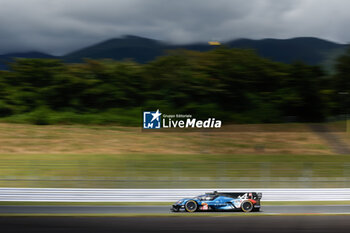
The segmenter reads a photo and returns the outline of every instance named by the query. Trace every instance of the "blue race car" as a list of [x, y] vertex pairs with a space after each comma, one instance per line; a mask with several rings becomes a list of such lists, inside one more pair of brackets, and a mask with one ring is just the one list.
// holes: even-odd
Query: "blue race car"
[[176, 212], [183, 210], [188, 212], [203, 211], [220, 211], [237, 210], [241, 210], [245, 212], [258, 211], [260, 210], [260, 201], [262, 197], [262, 193], [249, 192], [245, 193], [232, 193], [218, 192], [214, 191], [213, 193], [208, 193], [192, 198], [185, 198], [178, 201], [172, 205], [171, 211]]

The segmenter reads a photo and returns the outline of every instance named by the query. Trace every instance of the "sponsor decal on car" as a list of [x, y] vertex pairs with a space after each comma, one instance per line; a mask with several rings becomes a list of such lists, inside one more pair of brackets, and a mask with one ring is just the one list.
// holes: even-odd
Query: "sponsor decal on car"
[[209, 208], [207, 203], [202, 203], [202, 205], [201, 209], [204, 210], [208, 210]]

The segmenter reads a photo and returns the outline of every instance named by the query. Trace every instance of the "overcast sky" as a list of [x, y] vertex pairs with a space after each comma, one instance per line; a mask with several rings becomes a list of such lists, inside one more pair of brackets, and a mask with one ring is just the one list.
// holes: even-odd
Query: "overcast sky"
[[350, 43], [350, 30], [348, 30], [350, 22], [350, 0], [345, 0], [0, 0], [0, 54], [8, 52], [21, 52], [31, 50], [37, 50], [60, 55], [100, 41], [127, 34], [136, 35], [178, 43], [185, 43], [215, 39], [223, 41], [238, 38], [286, 38], [304, 36], [314, 36], [342, 43]]

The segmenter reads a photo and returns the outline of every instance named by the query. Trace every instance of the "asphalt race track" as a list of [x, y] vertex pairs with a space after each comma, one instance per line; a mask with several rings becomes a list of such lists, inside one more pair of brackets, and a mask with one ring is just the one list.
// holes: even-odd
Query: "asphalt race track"
[[[134, 214], [132, 213], [141, 214], [161, 214], [170, 213], [170, 206], [0, 206], [0, 214], [125, 214]], [[308, 206], [262, 206], [260, 214], [299, 214], [310, 213], [333, 214], [337, 213], [342, 214], [350, 214], [350, 205], [323, 205], [319, 206], [315, 205]], [[236, 213], [231, 211], [229, 212], [217, 212], [221, 214], [230, 213]], [[236, 212], [238, 214], [243, 214], [240, 212]]]
[[[338, 205], [318, 206], [263, 206], [261, 212], [257, 213], [227, 212], [214, 212], [220, 214], [206, 216], [202, 214], [192, 213], [181, 214], [175, 213], [171, 213], [168, 206], [0, 206], [0, 233], [7, 233], [21, 232], [30, 233], [35, 232], [64, 233], [83, 233], [128, 232], [133, 233], [180, 232], [184, 233], [189, 232], [279, 232], [290, 233], [307, 232], [311, 233], [336, 232], [349, 232], [350, 226], [350, 205], [346, 205], [342, 206]], [[138, 215], [132, 216], [107, 216], [98, 214], [151, 214], [142, 216]], [[64, 216], [45, 216], [45, 214], [61, 214]], [[92, 214], [92, 216], [79, 216], [79, 214]], [[13, 214], [22, 215], [24, 216], [5, 216]], [[318, 213], [331, 215], [317, 215]], [[35, 214], [40, 214], [43, 216], [35, 216]], [[267, 214], [278, 214], [276, 215], [265, 215]], [[73, 213], [73, 217], [68, 215]]]
[[269, 233], [273, 232], [294, 233], [306, 232], [311, 233], [320, 233], [327, 232], [336, 233], [349, 232], [350, 226], [350, 216], [346, 215], [314, 216], [283, 216], [269, 215], [255, 216], [250, 217], [242, 216], [204, 217], [0, 217], [0, 225], [1, 233], [67, 233], [107, 233], [112, 232], [147, 233], [168, 232], [166, 233], [208, 232], [236, 232], [255, 233], [264, 232]]

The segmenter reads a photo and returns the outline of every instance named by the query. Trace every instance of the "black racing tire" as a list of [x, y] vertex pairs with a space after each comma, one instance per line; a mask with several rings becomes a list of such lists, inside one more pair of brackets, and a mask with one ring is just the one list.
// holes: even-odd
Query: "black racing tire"
[[198, 207], [198, 206], [197, 202], [193, 200], [190, 200], [186, 202], [184, 206], [187, 213], [188, 212], [193, 212], [197, 211]]
[[251, 212], [253, 209], [253, 203], [251, 201], [247, 200], [245, 202], [244, 200], [241, 204], [241, 208], [243, 212]]
[[253, 208], [253, 210], [251, 211], [256, 212], [260, 212], [260, 207], [258, 208]]

